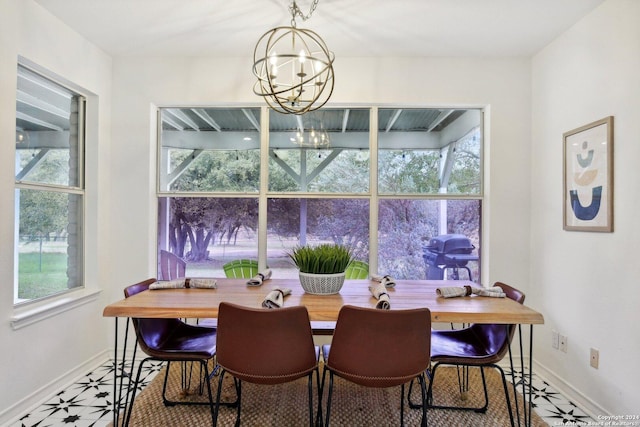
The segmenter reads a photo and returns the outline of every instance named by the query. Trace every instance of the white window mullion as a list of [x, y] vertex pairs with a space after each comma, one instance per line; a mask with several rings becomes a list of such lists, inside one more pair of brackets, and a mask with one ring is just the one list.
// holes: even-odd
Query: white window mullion
[[369, 269], [370, 275], [377, 273], [378, 263], [378, 178], [378, 111], [378, 107], [372, 107], [370, 113], [370, 167], [370, 209], [369, 232]]

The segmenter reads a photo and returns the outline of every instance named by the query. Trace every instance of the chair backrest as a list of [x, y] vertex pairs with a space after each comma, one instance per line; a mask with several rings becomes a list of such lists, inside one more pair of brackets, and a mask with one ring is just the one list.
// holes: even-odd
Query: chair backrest
[[160, 280], [171, 280], [183, 277], [185, 277], [186, 269], [186, 262], [182, 259], [176, 255], [172, 253], [165, 250], [160, 250]]
[[[485, 347], [488, 351], [488, 353], [493, 355], [492, 360], [498, 361], [502, 359], [507, 352], [515, 333], [516, 325], [510, 324], [506, 326], [503, 324], [474, 324], [470, 326], [476, 336], [482, 340]], [[502, 288], [507, 297], [523, 305], [525, 298], [525, 294], [518, 290], [502, 282], [496, 282], [495, 285]]]
[[257, 384], [276, 384], [291, 381], [309, 374], [317, 365], [316, 353], [307, 309], [303, 306], [295, 306], [276, 309], [255, 309], [224, 302], [219, 304], [217, 334], [217, 361], [219, 365], [239, 379]]
[[[178, 319], [146, 318], [131, 318], [140, 347], [145, 353], [151, 356], [156, 355], [156, 352], [161, 350], [161, 345], [176, 327], [179, 327], [182, 322]], [[125, 299], [144, 291], [147, 290], [152, 283], [156, 282], [156, 279], [151, 278], [133, 285], [128, 286], [124, 291]]]
[[345, 272], [346, 273], [345, 278], [348, 279], [367, 279], [369, 274], [369, 264], [362, 261], [355, 260], [350, 263]]
[[347, 306], [341, 308], [334, 333], [328, 359], [325, 363], [341, 376], [357, 384], [372, 387], [389, 387], [404, 384], [424, 372], [430, 364], [431, 328], [431, 314], [428, 308], [405, 310], [384, 310]]
[[256, 260], [246, 259], [237, 259], [229, 262], [223, 265], [223, 269], [225, 274], [227, 278], [251, 278], [258, 274], [258, 263]]

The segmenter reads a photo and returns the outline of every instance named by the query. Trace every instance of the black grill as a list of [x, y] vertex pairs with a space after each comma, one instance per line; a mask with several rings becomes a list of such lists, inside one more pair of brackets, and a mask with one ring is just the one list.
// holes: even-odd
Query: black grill
[[444, 280], [445, 269], [453, 269], [453, 280], [459, 280], [458, 269], [463, 268], [467, 270], [469, 276], [469, 280], [472, 280], [470, 269], [466, 266], [469, 261], [478, 261], [478, 255], [471, 255], [475, 247], [466, 236], [459, 234], [443, 234], [430, 239], [429, 244], [423, 247], [423, 258], [427, 267], [426, 280]]

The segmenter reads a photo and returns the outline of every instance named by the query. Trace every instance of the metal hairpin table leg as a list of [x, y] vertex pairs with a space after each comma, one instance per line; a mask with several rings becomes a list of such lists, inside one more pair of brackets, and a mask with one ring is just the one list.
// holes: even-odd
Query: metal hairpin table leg
[[[130, 319], [126, 318], [125, 334], [124, 338], [121, 361], [119, 367], [118, 360], [118, 317], [115, 317], [115, 334], [114, 357], [114, 374], [113, 397], [113, 427], [119, 427], [119, 411], [123, 397], [123, 384], [125, 377], [131, 379], [133, 374], [134, 364], [137, 347], [137, 344], [134, 348], [129, 374], [126, 371], [126, 356]], [[124, 406], [123, 420], [126, 420], [126, 415], [130, 393], [132, 392], [131, 385], [131, 381], [128, 381], [126, 390]]]
[[529, 399], [528, 414], [529, 426], [531, 423], [532, 399], [532, 370], [533, 360], [532, 356], [533, 352], [533, 325], [530, 325], [530, 331], [529, 354]]
[[118, 350], [118, 319], [119, 318], [115, 317], [115, 342], [114, 349], [113, 372], [114, 372], [113, 377], [113, 409], [112, 407], [113, 415], [113, 426], [118, 427], [118, 397], [117, 392], [118, 388], [117, 386], [118, 380], [117, 382], [118, 374], [117, 376], [118, 368], [118, 362], [117, 358]]
[[[532, 399], [532, 365], [533, 361], [532, 357], [533, 347], [533, 325], [530, 325], [529, 356], [529, 363], [528, 374], [525, 368], [524, 357], [522, 331], [521, 325], [518, 325], [518, 329], [520, 356], [520, 366], [521, 378], [519, 382], [522, 386], [523, 406], [523, 410], [524, 426], [531, 427]], [[509, 356], [513, 389], [514, 395], [516, 413], [517, 425], [521, 426], [519, 405], [517, 399], [517, 387], [518, 383], [515, 379], [513, 360], [511, 349], [509, 346]]]

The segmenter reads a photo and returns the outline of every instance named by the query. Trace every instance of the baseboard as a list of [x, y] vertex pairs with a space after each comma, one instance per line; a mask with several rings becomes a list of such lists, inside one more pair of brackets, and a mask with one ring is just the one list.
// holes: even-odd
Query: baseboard
[[588, 415], [595, 420], [599, 420], [598, 416], [606, 415], [609, 413], [604, 408], [585, 395], [553, 371], [547, 368], [534, 360], [534, 370], [535, 374], [550, 385], [557, 391], [568, 399], [575, 405], [584, 411]]
[[111, 358], [112, 354], [105, 350], [48, 383], [42, 386], [8, 408], [0, 411], [0, 426], [19, 424], [19, 418], [35, 409], [49, 399], [56, 393], [68, 386], [74, 383], [87, 374], [90, 370], [103, 364]]

